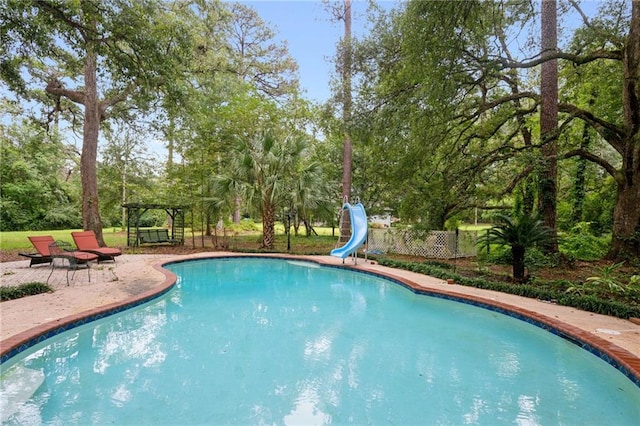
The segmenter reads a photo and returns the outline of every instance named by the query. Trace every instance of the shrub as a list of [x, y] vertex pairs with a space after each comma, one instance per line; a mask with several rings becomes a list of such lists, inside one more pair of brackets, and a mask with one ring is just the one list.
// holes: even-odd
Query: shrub
[[497, 224], [493, 227], [484, 235], [477, 240], [480, 245], [497, 244], [510, 247], [512, 259], [513, 278], [518, 281], [525, 282], [525, 257], [527, 249], [536, 245], [536, 244], [548, 242], [553, 236], [551, 230], [543, 225], [542, 221], [532, 216], [526, 215], [521, 215], [514, 218], [501, 214], [497, 214], [495, 218]]
[[637, 298], [640, 294], [640, 279], [638, 275], [633, 275], [629, 277], [628, 282], [619, 270], [624, 262], [601, 267], [598, 275], [587, 278], [585, 282], [581, 283], [576, 283], [568, 287], [566, 292], [570, 294], [589, 295], [594, 295], [602, 298], [623, 297]]
[[600, 259], [605, 255], [608, 249], [610, 241], [610, 236], [603, 236], [599, 237], [594, 235], [592, 231], [592, 227], [590, 222], [580, 222], [571, 229], [570, 233], [564, 235], [560, 242], [560, 250], [577, 259], [588, 261]]
[[490, 251], [478, 251], [478, 260], [484, 263], [495, 264], [512, 265], [512, 255], [510, 249], [506, 247], [502, 246], [492, 246]]
[[532, 284], [522, 284], [514, 285], [509, 283], [488, 281], [484, 279], [464, 277], [430, 264], [413, 262], [405, 262], [381, 257], [376, 259], [380, 265], [407, 270], [443, 279], [454, 279], [457, 284], [495, 291], [548, 301], [588, 311], [621, 318], [640, 317], [640, 305], [633, 302], [633, 294], [640, 289], [640, 279], [632, 277], [627, 288], [632, 290], [624, 292], [625, 300], [612, 300], [607, 296], [596, 294], [588, 294], [584, 292], [572, 291], [572, 287], [581, 286], [581, 284], [563, 280], [554, 281], [549, 283], [536, 281]]
[[242, 219], [239, 224], [235, 224], [231, 222], [229, 223], [225, 223], [225, 226], [229, 232], [243, 232], [260, 231], [260, 229], [254, 221], [250, 219]]
[[32, 282], [14, 286], [0, 287], [0, 301], [10, 300], [15, 299], [21, 298], [27, 296], [50, 292], [53, 292], [53, 288], [44, 283], [36, 282]]

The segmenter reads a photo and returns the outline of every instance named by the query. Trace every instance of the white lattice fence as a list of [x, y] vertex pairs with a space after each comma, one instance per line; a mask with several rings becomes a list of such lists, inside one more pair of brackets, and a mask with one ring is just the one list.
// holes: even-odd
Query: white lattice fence
[[476, 255], [477, 231], [458, 231], [457, 236], [455, 231], [440, 231], [420, 232], [412, 230], [403, 230], [388, 228], [386, 229], [369, 229], [368, 240], [368, 250], [376, 252], [402, 254], [432, 258], [447, 259], [457, 257], [468, 257]]

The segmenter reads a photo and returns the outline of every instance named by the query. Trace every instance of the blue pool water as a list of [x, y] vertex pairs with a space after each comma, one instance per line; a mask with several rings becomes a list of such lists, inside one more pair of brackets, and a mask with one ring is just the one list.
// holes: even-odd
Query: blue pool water
[[246, 258], [191, 261], [167, 265], [179, 278], [175, 288], [160, 298], [139, 307], [65, 332], [38, 345], [2, 365], [2, 413], [5, 424], [132, 424], [230, 424], [237, 425], [284, 424], [521, 424], [588, 424], [637, 425], [640, 418], [640, 388], [606, 362], [567, 341], [517, 319], [461, 303], [417, 295], [399, 285], [377, 277], [303, 262], [271, 259]]

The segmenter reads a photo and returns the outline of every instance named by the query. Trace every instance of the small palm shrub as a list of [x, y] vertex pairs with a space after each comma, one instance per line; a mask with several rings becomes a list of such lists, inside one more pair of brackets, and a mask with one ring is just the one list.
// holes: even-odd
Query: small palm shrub
[[496, 225], [490, 229], [487, 233], [478, 239], [478, 243], [483, 245], [494, 244], [510, 247], [511, 252], [513, 276], [514, 280], [521, 282], [525, 282], [525, 256], [527, 248], [533, 247], [537, 244], [548, 242], [552, 237], [552, 231], [535, 217], [527, 215], [521, 215], [514, 218], [507, 215], [499, 214], [495, 216]]
[[577, 283], [567, 288], [566, 292], [582, 295], [596, 295], [600, 297], [607, 298], [618, 296], [628, 296], [633, 299], [637, 300], [640, 295], [640, 275], [631, 275], [627, 279], [620, 269], [625, 262], [620, 262], [600, 267], [598, 275], [589, 277], [583, 282]]

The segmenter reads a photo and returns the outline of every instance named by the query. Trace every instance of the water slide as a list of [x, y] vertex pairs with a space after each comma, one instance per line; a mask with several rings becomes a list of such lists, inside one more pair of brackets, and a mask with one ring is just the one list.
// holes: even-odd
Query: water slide
[[345, 258], [356, 251], [359, 247], [363, 245], [367, 238], [368, 230], [367, 218], [364, 206], [360, 203], [353, 205], [346, 203], [343, 206], [343, 210], [348, 210], [350, 215], [351, 229], [351, 236], [348, 242], [343, 246], [335, 249], [331, 251], [330, 255], [344, 259]]

